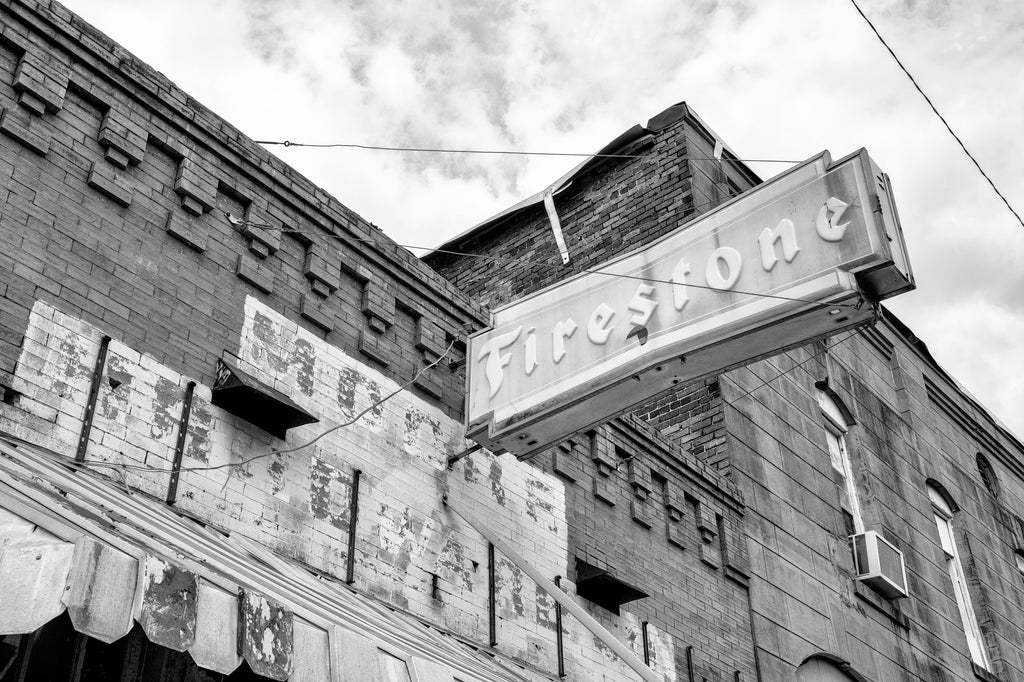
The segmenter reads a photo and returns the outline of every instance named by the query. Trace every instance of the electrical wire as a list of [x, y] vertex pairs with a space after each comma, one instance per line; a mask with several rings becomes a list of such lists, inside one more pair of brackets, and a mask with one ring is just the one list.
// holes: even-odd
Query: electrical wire
[[[817, 353], [769, 379], [763, 381], [758, 385], [745, 392], [731, 401], [725, 401], [724, 404], [728, 406], [733, 406], [742, 399], [750, 395], [754, 392], [766, 386], [770, 383], [784, 376], [810, 362], [819, 358], [824, 353], [824, 348]], [[855, 329], [846, 336], [831, 344], [831, 348], [835, 348], [858, 334], [859, 329]]]
[[976, 168], [1020, 224], [1024, 228], [1024, 219], [1010, 203], [975, 157], [967, 148], [962, 140], [939, 111], [931, 99], [923, 90], [915, 78], [895, 53], [893, 49], [881, 35], [873, 23], [862, 10], [855, 0], [849, 0], [856, 10], [868, 25], [876, 37], [886, 49], [928, 105]]
[[67, 460], [61, 456], [61, 461], [71, 466], [96, 469], [101, 468], [111, 469], [118, 473], [126, 488], [127, 482], [124, 477], [125, 471], [138, 471], [170, 473], [210, 471], [239, 468], [258, 460], [273, 456], [295, 452], [306, 448], [316, 443], [335, 431], [351, 426], [368, 413], [376, 409], [399, 393], [409, 388], [426, 372], [440, 364], [449, 354], [457, 341], [453, 339], [444, 352], [435, 360], [418, 371], [413, 378], [390, 393], [367, 407], [348, 420], [323, 431], [311, 439], [296, 445], [285, 448], [274, 448], [265, 452], [245, 458], [239, 461], [207, 466], [181, 466], [170, 469], [152, 466], [110, 462]]
[[750, 159], [703, 157], [697, 157], [687, 154], [662, 154], [658, 155], [640, 154], [589, 153], [482, 149], [438, 148], [406, 147], [349, 143], [305, 143], [286, 140], [255, 140], [256, 144], [290, 147], [321, 148], [345, 148], [381, 151], [490, 155], [544, 156], [625, 159], [653, 158], [659, 156], [670, 158], [687, 158], [697, 160], [706, 160], [749, 163], [773, 163], [796, 164], [800, 160], [774, 159]]
[[[557, 271], [562, 275], [589, 274], [654, 283], [667, 284], [689, 288], [716, 291], [721, 291], [710, 286], [687, 282], [678, 282], [630, 274], [609, 272], [597, 269], [580, 268], [566, 273], [561, 264], [510, 257], [482, 254], [397, 243], [397, 246], [411, 250], [420, 250], [451, 255], [487, 260], [497, 263], [520, 265], [538, 266]], [[312, 235], [303, 230], [272, 225], [239, 219], [228, 212], [223, 212], [230, 223], [237, 227], [245, 227], [279, 232], [285, 234], [300, 234], [312, 240]], [[779, 295], [730, 289], [730, 293], [749, 296], [803, 303], [817, 304], [821, 301]], [[326, 237], [346, 242], [375, 244], [375, 240], [339, 234], [331, 232]], [[836, 303], [834, 307], [858, 309], [860, 304]], [[709, 206], [719, 202], [708, 202]]]

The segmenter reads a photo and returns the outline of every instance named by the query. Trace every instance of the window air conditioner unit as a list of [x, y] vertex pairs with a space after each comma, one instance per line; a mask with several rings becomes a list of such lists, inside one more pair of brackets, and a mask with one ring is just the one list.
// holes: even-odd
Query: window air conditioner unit
[[852, 536], [854, 564], [857, 579], [869, 585], [889, 600], [908, 596], [906, 580], [906, 574], [903, 553], [885, 539], [876, 531], [868, 531]]

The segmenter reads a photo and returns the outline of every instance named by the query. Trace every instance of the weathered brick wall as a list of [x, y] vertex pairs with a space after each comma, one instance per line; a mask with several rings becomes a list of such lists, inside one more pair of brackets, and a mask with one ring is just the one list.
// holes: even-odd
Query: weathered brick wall
[[[756, 677], [746, 583], [749, 571], [743, 519], [743, 503], [728, 480], [729, 468], [721, 398], [716, 380], [696, 382], [667, 394], [591, 433], [579, 434], [532, 461], [565, 482], [570, 568], [579, 559], [647, 592], [651, 596], [622, 606], [625, 617], [649, 621], [675, 643], [674, 673], [686, 678], [688, 667], [709, 680]], [[554, 197], [572, 264], [563, 267], [545, 210], [539, 205], [526, 209], [489, 228], [445, 245], [442, 250], [489, 254], [502, 260], [479, 259], [438, 252], [424, 259], [462, 289], [489, 306], [498, 306], [656, 239], [758, 180], [744, 168], [712, 159], [716, 141], [685, 105], [675, 105], [647, 123], [647, 132], [627, 148], [613, 152], [641, 158], [604, 160], [573, 179], [568, 188]], [[593, 613], [613, 628], [617, 619], [601, 607], [592, 606]]]
[[[754, 679], [755, 671], [747, 597], [749, 560], [743, 522], [743, 503], [731, 482], [701, 461], [684, 453], [655, 429], [635, 417], [625, 416], [585, 434], [579, 434], [531, 461], [565, 482], [570, 578], [576, 581], [575, 560], [579, 559], [650, 595], [621, 607], [640, 622], [649, 621], [676, 644], [675, 674], [686, 680], [686, 647], [690, 647], [693, 668], [710, 679], [732, 679], [738, 671], [742, 679]], [[595, 616], [611, 624], [615, 619], [603, 607], [591, 606]]]
[[[1014, 565], [1015, 545], [1024, 541], [1012, 533], [1012, 508], [1021, 509], [1021, 446], [1002, 435], [963, 400], [895, 326], [881, 324], [840, 343], [815, 344], [724, 375], [722, 384], [733, 477], [749, 503], [754, 622], [765, 679], [787, 679], [806, 657], [823, 653], [849, 662], [853, 669], [871, 679], [975, 680], [928, 498], [926, 480], [936, 479], [948, 489], [962, 509], [953, 520], [977, 612], [999, 680], [1021, 679], [1021, 625], [1024, 621], [1024, 580]], [[814, 383], [825, 379], [856, 418], [846, 438], [866, 528], [878, 530], [905, 553], [911, 598], [891, 603], [852, 579], [852, 561]], [[929, 395], [928, 384], [943, 385], [946, 397], [974, 416], [977, 430], [959, 426]], [[1003, 484], [999, 500], [992, 497], [981, 483], [975, 461], [977, 451], [986, 451]]]
[[[0, 268], [9, 275], [0, 286], [0, 384], [7, 385], [34, 300], [61, 301], [61, 309], [102, 327], [119, 330], [118, 338], [164, 363], [202, 379], [211, 380], [220, 352], [236, 343], [245, 297], [253, 294], [334, 345], [371, 361], [389, 376], [404, 382], [481, 317], [480, 309], [383, 234], [194, 101], [162, 77], [57, 5], [37, 12], [20, 2], [5, 4], [0, 49], [0, 176], [5, 177], [0, 232]], [[424, 397], [441, 399], [449, 414], [458, 415], [462, 405], [462, 377], [443, 366], [423, 377], [415, 389]]]
[[[403, 249], [59, 5], [18, 2], [0, 5], [0, 273], [0, 430], [70, 456], [77, 449], [101, 338], [111, 336], [85, 456], [87, 466], [141, 494], [166, 497], [187, 386], [196, 383], [174, 504], [182, 513], [256, 541], [335, 578], [345, 577], [354, 471], [360, 470], [354, 587], [486, 648], [488, 633], [487, 543], [441, 503], [444, 493], [474, 509], [547, 576], [570, 575], [565, 487], [562, 479], [507, 456], [476, 453], [447, 473], [446, 457], [465, 447], [461, 423], [464, 378], [458, 363], [443, 362], [406, 389], [398, 390], [456, 340], [452, 360], [458, 360], [466, 327], [479, 327], [484, 310]], [[496, 569], [497, 653], [520, 664], [529, 678], [549, 679], [556, 668], [554, 602], [499, 553]], [[320, 423], [291, 430], [285, 442], [211, 404], [216, 361], [227, 350], [246, 370], [319, 418]], [[614, 656], [568, 615], [563, 621], [566, 665], [571, 680], [636, 679]], [[652, 615], [647, 632], [653, 665], [674, 679], [677, 642], [664, 632], [672, 625]], [[608, 625], [642, 655], [642, 621], [626, 612]], [[369, 409], [362, 419], [294, 452], [285, 451]]]

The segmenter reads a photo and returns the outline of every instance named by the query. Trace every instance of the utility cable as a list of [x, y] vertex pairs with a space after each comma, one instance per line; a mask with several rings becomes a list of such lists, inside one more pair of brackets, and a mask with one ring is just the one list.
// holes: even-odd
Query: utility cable
[[[488, 260], [497, 263], [537, 266], [555, 270], [564, 275], [589, 274], [654, 283], [666, 284], [704, 290], [722, 291], [711, 286], [685, 282], [679, 282], [623, 273], [617, 273], [596, 269], [580, 268], [566, 274], [560, 264], [509, 257], [473, 253], [396, 243], [397, 246], [411, 250], [421, 250], [450, 255]], [[273, 225], [242, 220], [227, 212], [223, 213], [233, 226], [251, 228], [280, 232], [284, 234], [297, 234], [312, 238], [306, 231], [294, 228], [278, 227]], [[795, 302], [817, 304], [821, 301], [739, 290], [729, 289], [731, 293], [750, 296]], [[339, 234], [331, 232], [327, 237], [346, 242], [376, 243], [375, 240]], [[860, 304], [836, 303], [833, 307], [859, 308]]]
[[[750, 395], [754, 392], [766, 386], [770, 383], [784, 376], [810, 362], [817, 359], [821, 356], [825, 349], [822, 350], [808, 358], [796, 364], [792, 367], [766, 380], [762, 380], [760, 384], [750, 389], [731, 401], [725, 401], [724, 404], [728, 406], [733, 406], [742, 399]], [[847, 335], [839, 340], [832, 343], [830, 347], [834, 348], [844, 343], [857, 335], [859, 329], [855, 329]]]
[[[392, 146], [349, 143], [306, 143], [287, 140], [255, 140], [256, 144], [290, 147], [321, 148], [342, 148], [385, 151], [424, 153], [536, 156], [571, 157], [625, 159], [654, 158], [648, 154], [589, 153], [486, 149], [433, 148]], [[774, 159], [752, 159], [697, 157], [687, 154], [667, 154], [658, 156], [704, 160], [750, 163], [773, 163], [796, 164], [802, 162], [798, 160]]]
[[893, 58], [897, 64], [926, 102], [979, 172], [1018, 221], [1024, 228], [1024, 219], [1010, 203], [975, 157], [967, 148], [962, 140], [939, 111], [931, 99], [923, 90], [916, 80], [890, 46], [881, 35], [873, 23], [862, 10], [855, 0], [850, 0], [855, 9], [869, 26], [877, 38]]

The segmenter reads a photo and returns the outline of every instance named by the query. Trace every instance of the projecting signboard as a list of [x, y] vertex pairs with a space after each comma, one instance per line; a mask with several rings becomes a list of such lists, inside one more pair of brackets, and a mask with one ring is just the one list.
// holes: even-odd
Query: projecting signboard
[[650, 244], [492, 312], [491, 327], [471, 336], [467, 353], [467, 423], [469, 436], [494, 451], [508, 450], [522, 458], [552, 445], [573, 433], [602, 422], [679, 383], [705, 376], [872, 320], [875, 314], [872, 302], [912, 289], [914, 284], [887, 178], [862, 150], [833, 164], [828, 151], [770, 180]]

